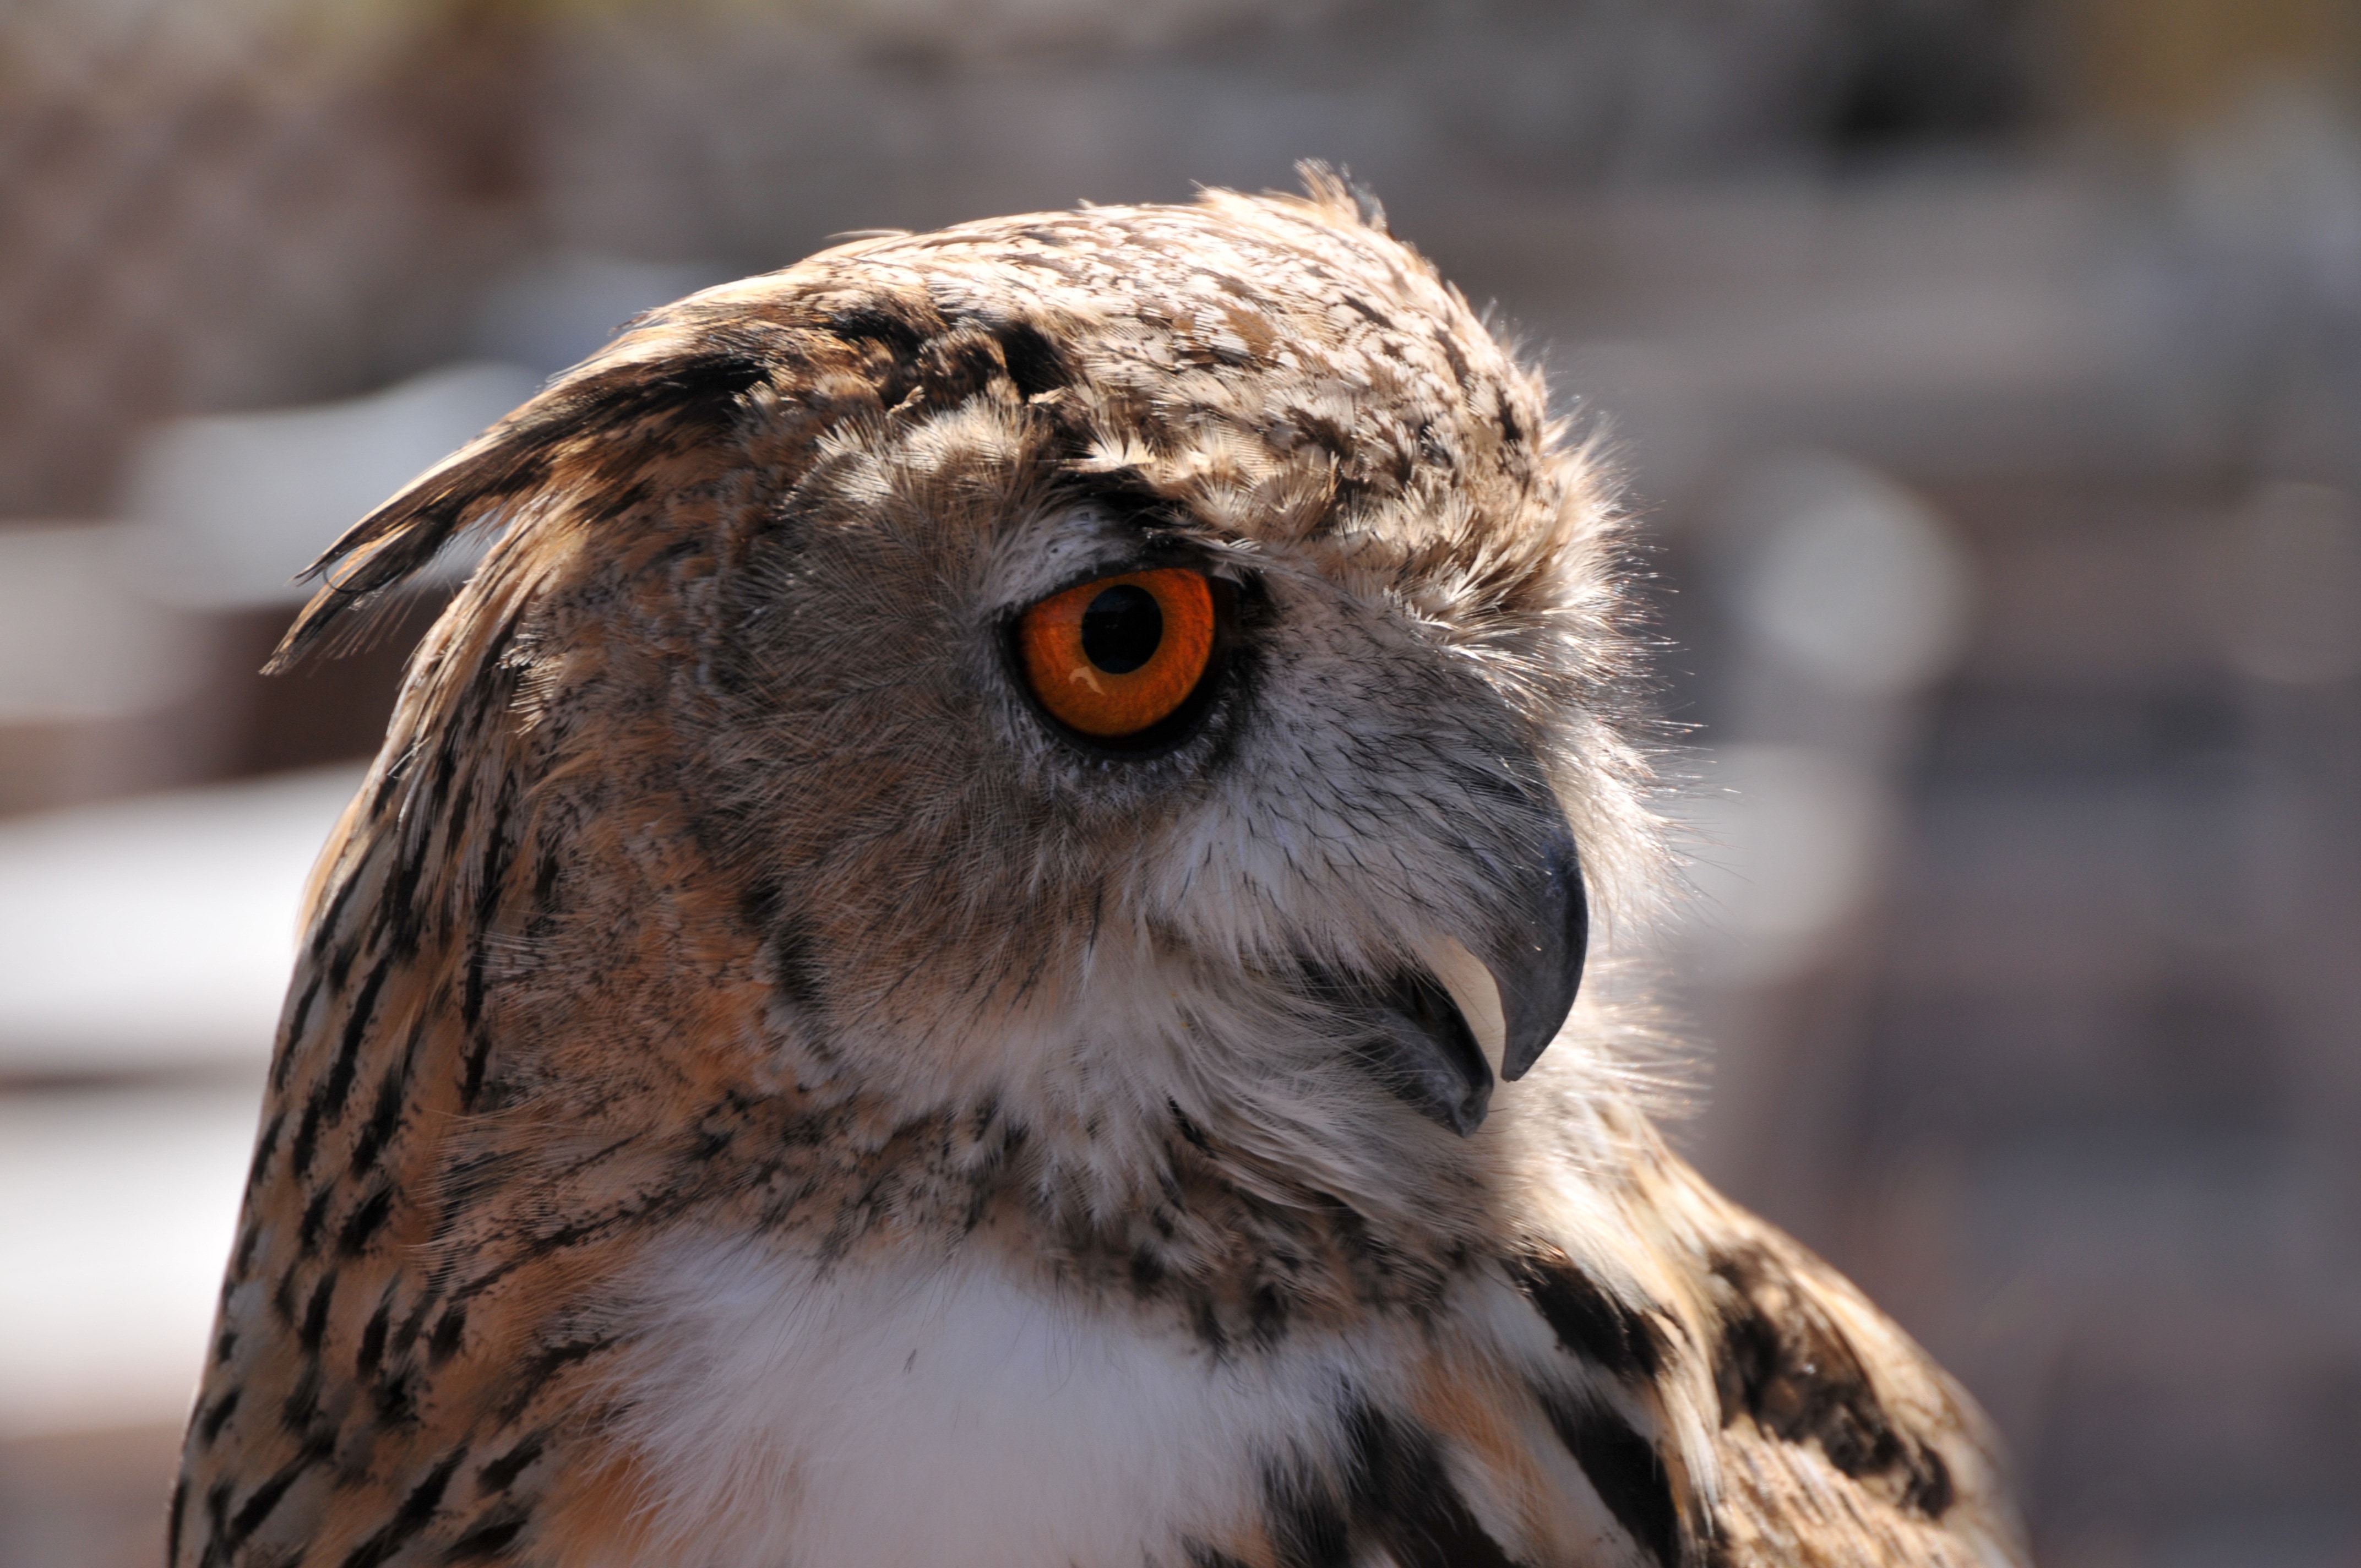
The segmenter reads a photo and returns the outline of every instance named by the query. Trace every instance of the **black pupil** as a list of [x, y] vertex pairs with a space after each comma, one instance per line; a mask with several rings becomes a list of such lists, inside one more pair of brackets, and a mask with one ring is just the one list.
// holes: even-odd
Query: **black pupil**
[[1107, 588], [1093, 599], [1082, 617], [1081, 638], [1083, 652], [1093, 665], [1111, 674], [1129, 674], [1146, 664], [1155, 653], [1162, 638], [1163, 616], [1155, 596], [1138, 586], [1125, 584]]

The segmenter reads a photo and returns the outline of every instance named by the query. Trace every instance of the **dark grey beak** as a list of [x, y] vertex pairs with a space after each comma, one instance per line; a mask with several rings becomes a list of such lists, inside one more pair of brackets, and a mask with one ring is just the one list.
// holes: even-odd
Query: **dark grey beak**
[[[1562, 1027], [1578, 991], [1587, 949], [1587, 911], [1575, 840], [1552, 805], [1553, 826], [1539, 853], [1504, 870], [1493, 928], [1469, 935], [1465, 946], [1484, 964], [1498, 990], [1504, 1033], [1500, 1072], [1510, 1081], [1522, 1077]], [[1367, 1018], [1361, 1051], [1373, 1073], [1422, 1113], [1464, 1136], [1485, 1119], [1495, 1078], [1470, 1024], [1436, 976], [1411, 970], [1377, 982], [1352, 982], [1322, 971], [1312, 976], [1312, 988], [1323, 1000]]]
[[1514, 896], [1502, 902], [1503, 919], [1487, 947], [1469, 946], [1490, 971], [1499, 989], [1506, 1030], [1501, 1074], [1511, 1082], [1522, 1077], [1561, 1029], [1577, 994], [1587, 954], [1587, 908], [1576, 849], [1570, 830], [1560, 819], [1535, 861], [1524, 869]]

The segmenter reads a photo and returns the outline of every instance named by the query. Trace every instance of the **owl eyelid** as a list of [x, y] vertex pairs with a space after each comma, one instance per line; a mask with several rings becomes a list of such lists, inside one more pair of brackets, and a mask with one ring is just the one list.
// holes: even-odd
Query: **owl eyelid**
[[1213, 559], [1198, 548], [1180, 546], [1166, 550], [1130, 550], [1061, 576], [1047, 588], [1030, 593], [1024, 600], [1006, 607], [1002, 615], [1012, 622], [1035, 606], [1090, 583], [1160, 570], [1185, 570], [1204, 576], [1211, 583], [1226, 584], [1233, 592], [1243, 588], [1244, 581], [1232, 566], [1229, 576], [1215, 567], [1228, 565]]

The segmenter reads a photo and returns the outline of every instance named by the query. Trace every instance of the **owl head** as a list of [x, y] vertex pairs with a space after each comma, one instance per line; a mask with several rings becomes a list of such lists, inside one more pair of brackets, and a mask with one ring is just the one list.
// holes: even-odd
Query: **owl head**
[[[859, 1101], [883, 1120], [991, 1109], [1093, 1160], [1115, 1159], [1140, 1127], [1220, 1128], [1278, 1150], [1308, 1138], [1341, 1159], [1444, 1160], [1479, 1136], [1497, 1080], [1521, 1078], [1566, 1023], [1591, 929], [1650, 852], [1642, 760], [1625, 732], [1631, 639], [1618, 523], [1592, 463], [1551, 420], [1541, 383], [1368, 205], [1316, 169], [1305, 198], [1209, 193], [1191, 206], [1097, 207], [867, 238], [655, 312], [354, 529], [314, 567], [326, 580], [280, 655], [299, 658], [469, 528], [498, 537], [417, 656], [372, 790], [445, 876], [421, 923], [455, 928], [450, 984], [502, 1019], [493, 1071], [537, 1089], [677, 1052], [746, 1091]], [[491, 897], [533, 860], [539, 902]]]

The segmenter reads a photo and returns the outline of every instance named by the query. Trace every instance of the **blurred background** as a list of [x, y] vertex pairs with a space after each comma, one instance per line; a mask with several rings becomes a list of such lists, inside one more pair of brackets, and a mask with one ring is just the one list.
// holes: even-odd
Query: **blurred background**
[[0, 1565], [146, 1566], [231, 1223], [304, 870], [379, 734], [401, 658], [436, 596], [378, 651], [282, 680], [254, 674], [299, 599], [287, 579], [346, 523], [645, 306], [818, 249], [832, 232], [1291, 183], [1296, 158], [1341, 161], [1387, 202], [1394, 226], [1544, 354], [1565, 411], [1613, 437], [1648, 532], [1697, 913], [1661, 935], [1703, 1105], [1676, 1134], [1708, 1173], [1846, 1268], [1978, 1394], [2014, 1444], [2041, 1561], [2052, 1568], [2361, 1568], [2361, 7], [2347, 0], [15, 0], [0, 11]]

